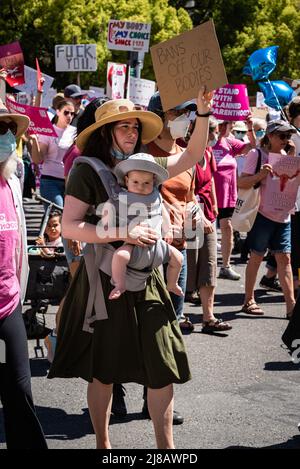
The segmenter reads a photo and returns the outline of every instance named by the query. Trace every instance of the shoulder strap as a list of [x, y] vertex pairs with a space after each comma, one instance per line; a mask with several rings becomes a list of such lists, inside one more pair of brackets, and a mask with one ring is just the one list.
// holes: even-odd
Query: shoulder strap
[[[254, 175], [255, 174], [256, 174], [260, 171], [261, 165], [261, 149], [259, 148], [257, 148], [258, 156], [257, 163], [255, 171]], [[259, 187], [261, 184], [261, 182], [256, 183], [253, 187], [255, 188], [255, 189]]]
[[100, 160], [98, 158], [92, 157], [79, 156], [74, 160], [73, 167], [75, 167], [79, 164], [85, 163], [92, 167], [96, 173], [97, 173], [101, 180], [109, 198], [113, 200], [117, 200], [120, 191], [120, 187], [115, 177], [110, 169]]

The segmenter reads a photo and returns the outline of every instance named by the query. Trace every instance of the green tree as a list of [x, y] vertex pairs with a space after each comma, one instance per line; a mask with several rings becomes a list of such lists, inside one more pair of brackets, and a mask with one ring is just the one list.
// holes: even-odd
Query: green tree
[[[93, 73], [81, 73], [81, 84], [84, 88], [90, 84], [101, 85], [106, 84], [106, 68], [108, 60], [126, 63], [127, 57], [126, 52], [111, 51], [107, 49], [107, 27], [109, 19], [115, 19], [128, 20], [152, 24], [151, 35], [151, 45], [175, 36], [192, 27], [192, 22], [187, 12], [181, 8], [177, 9], [168, 5], [168, 0], [47, 0], [1, 0], [5, 2], [1, 12], [0, 27], [0, 43], [3, 44], [19, 40], [23, 50], [26, 64], [35, 67], [35, 57], [39, 58], [42, 71], [56, 77], [55, 86], [60, 88], [71, 82], [75, 81], [77, 75], [70, 73], [55, 73], [54, 52], [54, 44], [64, 44], [73, 43], [74, 39], [79, 43], [96, 43], [97, 49], [98, 71]], [[150, 54], [146, 54], [143, 76], [147, 78], [154, 78]]]

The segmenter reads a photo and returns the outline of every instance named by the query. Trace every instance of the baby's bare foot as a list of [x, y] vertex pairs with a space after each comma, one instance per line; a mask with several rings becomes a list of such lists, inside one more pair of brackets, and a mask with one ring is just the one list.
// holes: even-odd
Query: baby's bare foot
[[109, 298], [110, 300], [114, 300], [118, 299], [121, 295], [121, 294], [125, 292], [125, 288], [117, 286], [110, 292]]
[[168, 284], [167, 287], [168, 291], [174, 293], [175, 295], [183, 297], [184, 295], [184, 294], [181, 287], [177, 284], [173, 285]]

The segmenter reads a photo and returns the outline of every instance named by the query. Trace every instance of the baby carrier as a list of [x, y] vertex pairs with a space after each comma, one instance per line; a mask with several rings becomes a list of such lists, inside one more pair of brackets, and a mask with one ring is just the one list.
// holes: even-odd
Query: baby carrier
[[[105, 301], [103, 293], [99, 270], [110, 276], [112, 275], [111, 269], [112, 259], [115, 249], [111, 244], [105, 244], [95, 243], [86, 245], [84, 252], [84, 256], [89, 283], [90, 288], [83, 328], [84, 331], [93, 333], [92, 323], [97, 320], [103, 320], [108, 318]], [[106, 191], [110, 202], [115, 209], [115, 214], [119, 213], [119, 204], [123, 190], [119, 185], [111, 170], [100, 160], [96, 158], [83, 156], [77, 158], [74, 162], [73, 168], [82, 163], [89, 164], [99, 176]], [[145, 288], [147, 279], [153, 269], [157, 268], [161, 263], [161, 259], [155, 259], [148, 271], [141, 271], [127, 267], [126, 284], [126, 289], [132, 291], [139, 291]], [[157, 199], [157, 195], [152, 193], [143, 200], [150, 207]], [[132, 202], [140, 201], [140, 195], [127, 193], [129, 207]], [[119, 221], [126, 227], [129, 220], [123, 219]], [[141, 221], [146, 215], [145, 213], [141, 215]], [[97, 215], [101, 215], [99, 211], [95, 210]], [[156, 215], [161, 217], [161, 213]]]

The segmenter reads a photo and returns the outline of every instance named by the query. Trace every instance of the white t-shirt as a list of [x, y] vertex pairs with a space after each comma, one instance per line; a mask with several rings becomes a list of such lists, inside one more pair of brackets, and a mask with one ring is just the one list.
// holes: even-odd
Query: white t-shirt
[[47, 145], [47, 150], [42, 166], [41, 174], [45, 176], [50, 176], [62, 179], [64, 179], [64, 166], [63, 159], [65, 154], [69, 148], [72, 144], [76, 133], [76, 129], [69, 125], [66, 129], [62, 129], [54, 125], [54, 128], [57, 134], [57, 137], [53, 137], [41, 135], [38, 135], [38, 141], [43, 144]]

